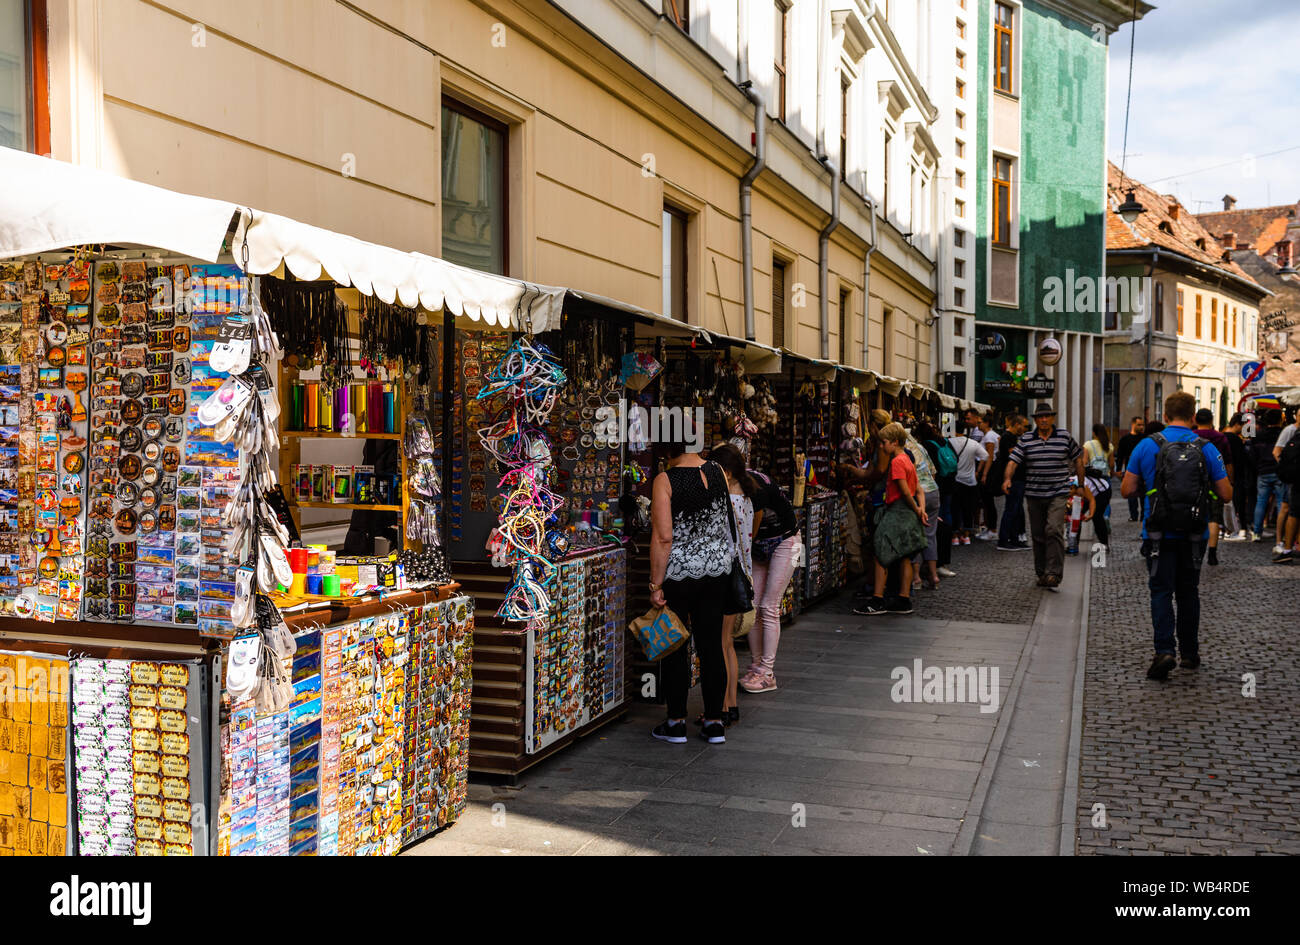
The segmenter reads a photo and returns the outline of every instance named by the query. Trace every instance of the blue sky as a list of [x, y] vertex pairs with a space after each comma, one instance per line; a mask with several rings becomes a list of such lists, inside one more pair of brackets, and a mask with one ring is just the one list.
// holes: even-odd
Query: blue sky
[[[1174, 193], [1193, 213], [1222, 209], [1221, 198], [1227, 192], [1237, 197], [1242, 208], [1300, 201], [1300, 2], [1296, 0], [1152, 0], [1158, 7], [1137, 23], [1128, 147], [1127, 173], [1163, 193]], [[1109, 157], [1119, 165], [1121, 158], [1132, 27], [1125, 26], [1110, 37]], [[1287, 148], [1287, 153], [1265, 156]]]

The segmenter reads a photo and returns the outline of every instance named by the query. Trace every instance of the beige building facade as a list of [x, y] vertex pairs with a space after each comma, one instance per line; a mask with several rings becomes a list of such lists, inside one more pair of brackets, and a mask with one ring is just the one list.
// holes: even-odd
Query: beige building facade
[[[452, 259], [527, 280], [590, 292], [720, 332], [933, 386], [937, 232], [934, 209], [939, 155], [928, 129], [938, 116], [925, 91], [927, 20], [921, 3], [768, 3], [637, 0], [560, 0], [556, 3], [454, 0], [279, 0], [47, 0], [49, 149], [54, 157], [180, 191], [228, 199], [377, 243]], [[746, 326], [740, 182], [755, 162], [756, 97], [763, 100], [767, 161], [752, 185], [752, 326]], [[821, 290], [821, 234], [826, 230], [826, 291]]]

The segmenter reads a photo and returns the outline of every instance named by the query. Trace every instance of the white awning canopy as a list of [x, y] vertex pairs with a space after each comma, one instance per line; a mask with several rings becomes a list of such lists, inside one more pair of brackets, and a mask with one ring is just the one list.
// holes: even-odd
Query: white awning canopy
[[247, 272], [258, 275], [276, 272], [282, 265], [297, 278], [312, 282], [324, 276], [345, 287], [351, 287], [389, 303], [448, 313], [502, 328], [514, 327], [538, 333], [560, 328], [565, 290], [485, 273], [422, 254], [404, 252], [261, 211], [243, 209], [232, 243], [232, 256], [241, 261], [245, 240], [249, 249]]
[[12, 258], [54, 251], [74, 246], [108, 244], [156, 249], [215, 263], [237, 207], [231, 203], [177, 193], [93, 169], [84, 168], [8, 148], [0, 150], [0, 258]]
[[559, 328], [565, 290], [481, 272], [418, 253], [405, 252], [223, 201], [182, 194], [95, 170], [0, 147], [0, 258], [13, 258], [86, 245], [107, 245], [153, 249], [216, 263], [233, 219], [238, 218], [231, 249], [234, 261], [241, 262], [246, 241], [249, 274], [275, 273], [283, 268], [308, 282], [324, 277], [384, 301], [439, 311], [492, 325], [540, 332]]

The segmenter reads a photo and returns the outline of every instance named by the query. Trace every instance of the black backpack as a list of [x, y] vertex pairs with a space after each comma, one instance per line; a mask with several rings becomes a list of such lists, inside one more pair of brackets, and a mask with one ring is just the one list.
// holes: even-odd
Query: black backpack
[[1278, 460], [1276, 474], [1279, 480], [1288, 485], [1300, 482], [1300, 435], [1293, 435], [1291, 440], [1283, 449]]
[[1208, 524], [1210, 509], [1210, 478], [1208, 464], [1202, 451], [1206, 441], [1196, 438], [1171, 442], [1161, 432], [1151, 436], [1159, 448], [1150, 513], [1147, 519], [1148, 534], [1178, 531], [1191, 538], [1200, 538]]

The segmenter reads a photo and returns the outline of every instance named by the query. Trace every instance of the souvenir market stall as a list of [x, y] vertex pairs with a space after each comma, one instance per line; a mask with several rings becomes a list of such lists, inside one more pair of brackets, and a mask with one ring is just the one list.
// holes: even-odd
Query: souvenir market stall
[[[438, 412], [451, 410], [429, 351], [450, 347], [455, 320], [509, 326], [519, 313], [537, 325], [557, 317], [562, 291], [478, 274], [224, 203], [187, 196], [0, 148], [0, 173], [12, 184], [0, 196], [0, 417], [4, 447], [0, 455], [0, 677], [17, 684], [0, 717], [0, 851], [148, 855], [283, 853], [389, 854], [454, 819], [463, 807], [467, 774], [474, 606], [445, 573], [440, 488], [452, 458], [438, 444]], [[349, 523], [364, 540], [358, 554], [313, 538], [323, 529], [303, 516], [328, 502], [327, 513], [393, 513], [401, 527], [382, 555], [373, 522]], [[344, 453], [376, 439], [402, 447], [396, 475], [353, 462]], [[306, 439], [339, 441], [320, 471], [294, 453]], [[335, 331], [296, 331], [304, 312]], [[298, 475], [278, 482], [282, 462]]]

